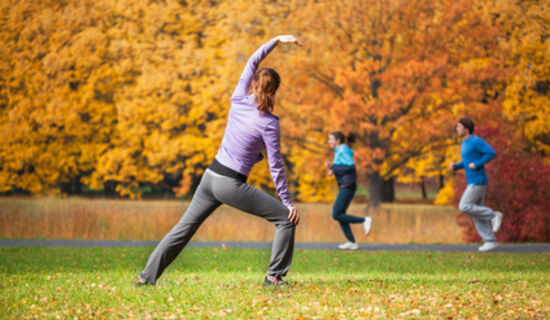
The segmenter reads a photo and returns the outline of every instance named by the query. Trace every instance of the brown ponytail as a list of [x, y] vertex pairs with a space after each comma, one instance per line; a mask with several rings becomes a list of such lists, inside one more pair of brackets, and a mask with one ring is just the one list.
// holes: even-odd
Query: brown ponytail
[[349, 146], [355, 142], [356, 138], [356, 134], [354, 132], [350, 132], [346, 137], [341, 131], [335, 131], [330, 133], [340, 144], [345, 143]]
[[353, 132], [349, 132], [349, 133], [346, 138], [346, 143], [349, 145], [353, 144], [356, 140], [356, 134]]
[[280, 76], [274, 69], [270, 68], [262, 68], [255, 74], [253, 80], [252, 91], [255, 96], [255, 100], [258, 106], [258, 110], [262, 112], [272, 112], [274, 108], [275, 100], [275, 94], [279, 86], [280, 82]]

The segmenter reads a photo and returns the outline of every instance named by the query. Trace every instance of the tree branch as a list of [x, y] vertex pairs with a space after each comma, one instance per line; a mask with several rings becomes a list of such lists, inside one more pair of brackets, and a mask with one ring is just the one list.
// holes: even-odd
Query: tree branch
[[310, 75], [315, 79], [319, 81], [324, 84], [330, 88], [341, 98], [343, 98], [343, 94], [344, 90], [343, 88], [333, 83], [330, 78], [317, 71], [310, 71]]

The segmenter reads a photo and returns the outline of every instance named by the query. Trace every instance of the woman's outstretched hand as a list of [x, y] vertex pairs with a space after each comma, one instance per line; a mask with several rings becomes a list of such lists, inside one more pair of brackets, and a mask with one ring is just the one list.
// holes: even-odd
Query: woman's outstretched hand
[[282, 35], [278, 36], [274, 39], [278, 42], [285, 43], [293, 43], [300, 47], [303, 47], [303, 44], [298, 41], [295, 36], [291, 35]]

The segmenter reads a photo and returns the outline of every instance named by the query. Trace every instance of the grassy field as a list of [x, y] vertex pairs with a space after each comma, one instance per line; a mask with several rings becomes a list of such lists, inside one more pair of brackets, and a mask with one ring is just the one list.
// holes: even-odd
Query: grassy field
[[[189, 203], [175, 200], [144, 200], [140, 201], [78, 198], [28, 198], [0, 197], [0, 238], [20, 238], [119, 240], [159, 240], [178, 222]], [[381, 210], [374, 212], [366, 212], [366, 205], [359, 203], [352, 203], [347, 213], [359, 216], [371, 215], [373, 219], [373, 227], [370, 235], [365, 237], [359, 224], [352, 225], [357, 241], [366, 243], [463, 243], [462, 230], [457, 226], [455, 218], [458, 211], [450, 206], [440, 206], [420, 204], [383, 204]], [[263, 219], [247, 214], [226, 206], [221, 206], [205, 222], [194, 237], [195, 241], [272, 241], [274, 226]], [[309, 204], [299, 203], [297, 206], [302, 217], [296, 233], [296, 242], [344, 242], [345, 238], [337, 222], [332, 219], [332, 204]]]
[[153, 248], [72, 248], [24, 247], [20, 248], [0, 248], [0, 313], [2, 319], [109, 319], [113, 318], [162, 319], [212, 319], [216, 318], [245, 319], [388, 319], [400, 318], [481, 319], [550, 318], [550, 254], [541, 254], [406, 252], [367, 252], [297, 251], [287, 279], [293, 284], [287, 288], [267, 289], [260, 286], [269, 257], [269, 250], [256, 250], [209, 248], [187, 248], [168, 269], [155, 287], [135, 288], [132, 284]]

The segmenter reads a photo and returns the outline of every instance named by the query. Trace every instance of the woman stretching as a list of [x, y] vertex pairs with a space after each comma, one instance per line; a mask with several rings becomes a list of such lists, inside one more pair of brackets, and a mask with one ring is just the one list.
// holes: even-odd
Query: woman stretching
[[[259, 216], [275, 224], [276, 229], [272, 247], [271, 259], [264, 282], [264, 286], [289, 284], [281, 278], [286, 275], [289, 269], [293, 255], [295, 227], [300, 220], [299, 213], [290, 200], [283, 162], [280, 150], [280, 135], [279, 118], [273, 114], [275, 95], [280, 83], [280, 78], [277, 72], [270, 68], [262, 68], [256, 72], [259, 64], [273, 49], [279, 43], [292, 43], [302, 46], [294, 36], [288, 35], [274, 38], [259, 48], [249, 59], [231, 97], [231, 103], [226, 130], [219, 150], [212, 163], [202, 176], [201, 181], [189, 205], [181, 219], [161, 241], [153, 252], [135, 284], [139, 286], [150, 284], [154, 285], [166, 267], [173, 261], [186, 245], [202, 223], [212, 212], [223, 203], [245, 212]], [[264, 156], [260, 153], [266, 148], [271, 175], [282, 203], [260, 190], [246, 183], [248, 175], [254, 164], [260, 161]]]
[[341, 131], [334, 131], [329, 136], [328, 143], [334, 151], [334, 156], [333, 163], [328, 162], [324, 163], [329, 170], [328, 175], [335, 175], [339, 189], [337, 197], [333, 207], [333, 218], [339, 222], [344, 234], [348, 241], [337, 247], [342, 250], [357, 250], [359, 247], [355, 240], [354, 236], [350, 227], [350, 223], [361, 223], [365, 233], [365, 235], [369, 235], [372, 222], [372, 218], [369, 216], [363, 218], [345, 214], [349, 206], [356, 191], [357, 187], [356, 183], [357, 175], [353, 158], [353, 150], [346, 144], [352, 144], [355, 140], [355, 135], [351, 133], [346, 137]]

